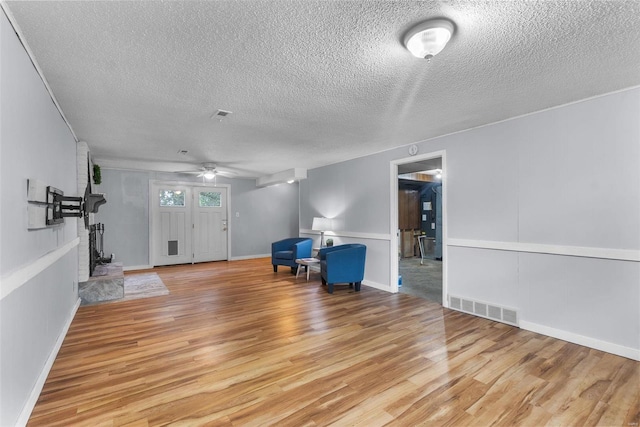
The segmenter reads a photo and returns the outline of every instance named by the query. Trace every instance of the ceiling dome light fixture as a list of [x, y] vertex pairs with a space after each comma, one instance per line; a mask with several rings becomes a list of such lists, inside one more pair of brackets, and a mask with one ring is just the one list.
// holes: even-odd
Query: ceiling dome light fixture
[[454, 24], [450, 21], [446, 19], [434, 19], [420, 23], [409, 30], [404, 39], [404, 43], [407, 49], [415, 56], [419, 58], [423, 58], [429, 61], [436, 55], [443, 50], [449, 40], [454, 32]]

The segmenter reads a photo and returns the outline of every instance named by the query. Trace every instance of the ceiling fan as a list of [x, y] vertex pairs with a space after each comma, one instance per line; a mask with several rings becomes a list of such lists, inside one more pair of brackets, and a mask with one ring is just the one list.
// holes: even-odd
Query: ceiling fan
[[212, 163], [202, 163], [198, 169], [186, 171], [179, 171], [176, 173], [181, 173], [198, 174], [197, 177], [202, 177], [203, 179], [210, 180], [214, 179], [217, 175], [228, 177], [232, 177], [237, 174], [233, 172], [219, 169], [216, 164]]

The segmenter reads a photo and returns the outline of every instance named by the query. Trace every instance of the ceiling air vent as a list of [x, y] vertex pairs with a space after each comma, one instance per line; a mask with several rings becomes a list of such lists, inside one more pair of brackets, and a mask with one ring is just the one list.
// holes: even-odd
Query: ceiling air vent
[[221, 120], [233, 113], [230, 111], [218, 109], [212, 116], [211, 118]]

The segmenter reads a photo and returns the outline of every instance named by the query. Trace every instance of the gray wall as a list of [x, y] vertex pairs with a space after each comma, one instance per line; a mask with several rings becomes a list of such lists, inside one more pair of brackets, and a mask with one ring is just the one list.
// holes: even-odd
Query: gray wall
[[117, 262], [122, 262], [124, 266], [145, 266], [149, 264], [149, 214], [148, 209], [150, 173], [146, 172], [125, 171], [101, 169], [102, 184], [93, 186], [93, 192], [105, 193], [106, 203], [101, 206], [94, 218], [95, 222], [100, 222], [105, 225], [104, 240], [104, 250], [106, 258], [114, 253]]
[[[117, 261], [122, 262], [125, 267], [140, 267], [149, 265], [149, 180], [190, 182], [201, 183], [201, 179], [194, 176], [163, 173], [102, 169], [102, 183], [93, 190], [106, 194], [107, 203], [100, 208], [95, 221], [105, 223], [105, 237], [104, 250], [106, 255], [114, 253]], [[229, 196], [232, 211], [229, 219], [231, 246], [230, 259], [263, 256], [270, 256], [271, 242], [284, 238], [298, 235], [298, 184], [284, 185], [262, 188], [256, 188], [254, 179], [230, 179], [218, 176], [217, 183], [230, 185]]]
[[[271, 243], [284, 238], [298, 236], [299, 226], [299, 187], [298, 183], [290, 184], [283, 184], [271, 187], [257, 188], [253, 179], [242, 180], [234, 179], [229, 181], [231, 185], [231, 206], [232, 212], [230, 220], [232, 249], [232, 258], [251, 257], [261, 255], [271, 256]], [[238, 212], [240, 217], [235, 217]]]
[[[0, 106], [1, 110], [0, 147], [0, 274], [4, 286], [15, 282], [16, 275], [32, 270], [42, 257], [75, 240], [77, 232], [75, 219], [67, 219], [64, 225], [33, 231], [27, 231], [27, 179], [34, 178], [61, 189], [68, 195], [76, 195], [76, 147], [74, 138], [59, 114], [5, 15], [0, 11]], [[77, 250], [74, 248], [26, 282], [18, 281], [21, 285], [3, 298], [0, 303], [0, 425], [8, 426], [16, 423], [61, 335], [69, 321], [77, 298]]]
[[[472, 130], [417, 143], [421, 154], [446, 150], [445, 190], [447, 194], [447, 282], [449, 294], [518, 309], [522, 327], [570, 338], [582, 337], [599, 345], [637, 354], [640, 347], [640, 316], [637, 306], [640, 296], [640, 262], [606, 259], [620, 249], [628, 254], [640, 250], [640, 89], [635, 88]], [[390, 196], [390, 161], [409, 158], [405, 147], [309, 171], [309, 179], [301, 184], [301, 227], [309, 229], [313, 215], [338, 215], [341, 232], [374, 248], [368, 255], [365, 280], [392, 291], [390, 261], [396, 250], [377, 233], [389, 234]], [[564, 250], [593, 248], [603, 256], [593, 258], [562, 255]], [[521, 252], [522, 246], [547, 245], [561, 253], [556, 255]], [[476, 247], [504, 242], [507, 250]]]

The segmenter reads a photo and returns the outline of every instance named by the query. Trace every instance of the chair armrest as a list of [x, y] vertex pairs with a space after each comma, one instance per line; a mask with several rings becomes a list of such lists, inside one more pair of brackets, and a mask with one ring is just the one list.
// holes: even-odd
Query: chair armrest
[[300, 241], [293, 246], [293, 259], [306, 258], [310, 258], [312, 251], [312, 245], [313, 241], [310, 239]]

